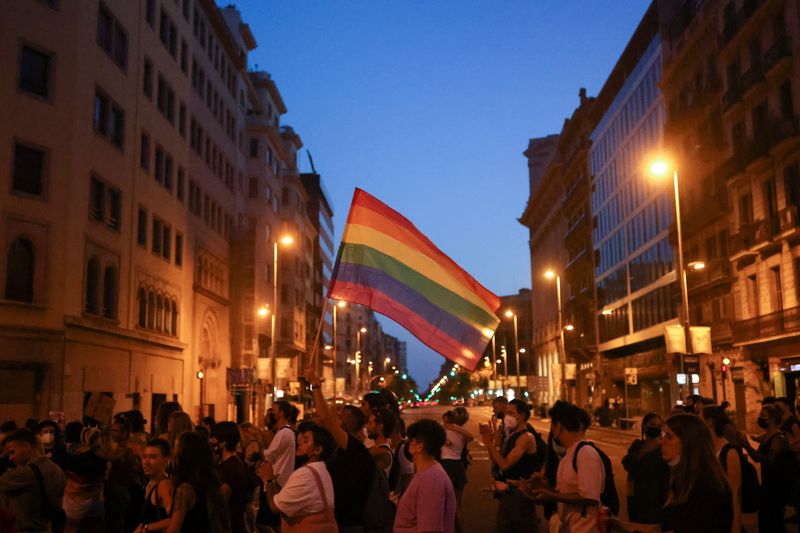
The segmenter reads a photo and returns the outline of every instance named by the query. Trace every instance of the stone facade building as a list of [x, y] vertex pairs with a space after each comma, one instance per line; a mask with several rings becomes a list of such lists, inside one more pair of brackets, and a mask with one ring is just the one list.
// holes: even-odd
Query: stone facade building
[[[269, 321], [259, 311], [272, 309], [272, 240], [284, 227], [295, 231], [298, 248], [287, 261], [285, 317], [279, 328], [282, 384], [288, 391], [296, 380], [297, 361], [306, 350], [307, 304], [312, 300], [310, 265], [316, 233], [305, 215], [306, 195], [297, 172], [296, 159], [299, 137], [279, 124], [286, 109], [274, 84], [266, 73], [247, 73], [247, 55], [257, 42], [234, 8], [219, 9], [212, 0], [65, 2], [22, 0], [0, 20], [0, 63], [9, 75], [0, 86], [0, 99], [6, 112], [0, 127], [0, 163], [9, 170], [0, 203], [0, 288], [0, 418], [46, 417], [49, 411], [63, 412], [67, 420], [79, 418], [91, 393], [103, 393], [115, 399], [114, 411], [137, 408], [151, 421], [160, 402], [178, 399], [194, 417], [202, 412], [236, 420], [254, 419], [263, 410], [264, 382], [255, 374], [271, 344]], [[287, 300], [292, 288], [299, 297]]]

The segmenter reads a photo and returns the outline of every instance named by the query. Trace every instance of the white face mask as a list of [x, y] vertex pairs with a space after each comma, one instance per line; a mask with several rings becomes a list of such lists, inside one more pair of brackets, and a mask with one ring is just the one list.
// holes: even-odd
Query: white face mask
[[511, 416], [506, 416], [503, 420], [506, 429], [511, 430], [513, 431], [517, 426], [517, 422], [516, 418]]
[[553, 441], [552, 446], [553, 450], [558, 457], [563, 457], [566, 453], [566, 448], [554, 442]]

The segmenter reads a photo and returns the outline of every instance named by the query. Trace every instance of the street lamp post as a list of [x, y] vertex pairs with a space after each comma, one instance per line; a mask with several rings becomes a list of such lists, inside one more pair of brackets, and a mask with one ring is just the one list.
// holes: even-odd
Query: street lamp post
[[[687, 277], [684, 265], [680, 203], [678, 171], [673, 167], [672, 169], [677, 237], [678, 262], [677, 267], [677, 273], [680, 277], [679, 281], [681, 289], [683, 316], [683, 322], [686, 346], [686, 353], [693, 353], [690, 331], [688, 292]], [[650, 172], [657, 177], [662, 177], [668, 174], [671, 166], [664, 160], [656, 160], [650, 166]], [[680, 370], [684, 377], [686, 384], [690, 379], [686, 376], [685, 367], [684, 354], [680, 353]], [[683, 399], [683, 392], [681, 392], [681, 399]], [[680, 389], [684, 388], [679, 383]]]
[[273, 304], [274, 308], [271, 319], [271, 333], [270, 376], [272, 383], [271, 403], [275, 403], [277, 392], [276, 360], [277, 356], [276, 350], [277, 346], [276, 330], [279, 311], [278, 278], [279, 268], [279, 242], [285, 246], [290, 246], [293, 242], [293, 238], [287, 234], [274, 241], [273, 246]]
[[362, 353], [361, 344], [362, 334], [367, 332], [367, 329], [365, 327], [361, 327], [357, 332], [357, 350], [355, 359], [356, 379], [356, 385], [355, 394], [357, 400], [360, 393], [361, 384], [360, 386], [360, 366]]
[[387, 373], [387, 366], [391, 359], [390, 357], [386, 357], [384, 360], [384, 366], [383, 364], [384, 370], [384, 375], [388, 374]]
[[337, 365], [337, 346], [338, 342], [337, 333], [337, 308], [343, 308], [346, 306], [346, 302], [342, 301], [338, 301], [333, 307], [332, 316], [332, 332], [333, 340], [332, 347], [333, 369], [333, 391], [332, 393], [335, 401], [337, 390], [336, 391]]
[[561, 282], [560, 275], [551, 270], [545, 271], [545, 277], [548, 279], [555, 279], [556, 283], [557, 302], [558, 312], [558, 324], [560, 348], [561, 370], [561, 377], [562, 399], [567, 400], [566, 367], [566, 355], [563, 320], [563, 311], [561, 291]]
[[520, 368], [520, 354], [518, 344], [518, 318], [517, 314], [510, 310], [506, 310], [505, 316], [513, 319], [514, 342], [516, 366], [516, 383], [517, 385], [515, 393], [515, 397], [519, 397], [516, 394], [522, 395], [521, 377]]
[[497, 362], [496, 343], [496, 339], [494, 333], [491, 340], [492, 344], [492, 359], [493, 375], [495, 383], [495, 392], [497, 389], [497, 385], [499, 381], [497, 374]]

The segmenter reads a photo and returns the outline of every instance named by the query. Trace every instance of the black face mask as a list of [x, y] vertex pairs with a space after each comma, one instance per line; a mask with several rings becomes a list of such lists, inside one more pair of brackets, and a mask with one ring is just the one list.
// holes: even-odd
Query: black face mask
[[496, 414], [496, 418], [499, 420], [503, 420], [506, 414], [501, 412]]
[[769, 423], [767, 419], [762, 418], [758, 418], [757, 421], [758, 426], [763, 429], [767, 429], [769, 425]]
[[268, 428], [274, 428], [277, 423], [276, 417], [274, 413], [275, 412], [269, 411], [266, 418], [266, 423]]
[[645, 427], [645, 428], [644, 432], [647, 437], [652, 438], [658, 438], [661, 436], [662, 432], [662, 428], [658, 427]]

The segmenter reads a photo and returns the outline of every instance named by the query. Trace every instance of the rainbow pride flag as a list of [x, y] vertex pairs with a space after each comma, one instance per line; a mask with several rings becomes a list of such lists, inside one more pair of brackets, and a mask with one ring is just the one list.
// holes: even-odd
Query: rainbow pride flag
[[500, 304], [499, 298], [480, 284], [441, 251], [406, 218], [364, 191], [357, 188], [354, 194], [328, 292], [329, 297], [363, 305], [396, 321], [432, 349], [466, 369], [474, 371], [499, 322], [495, 312]]

